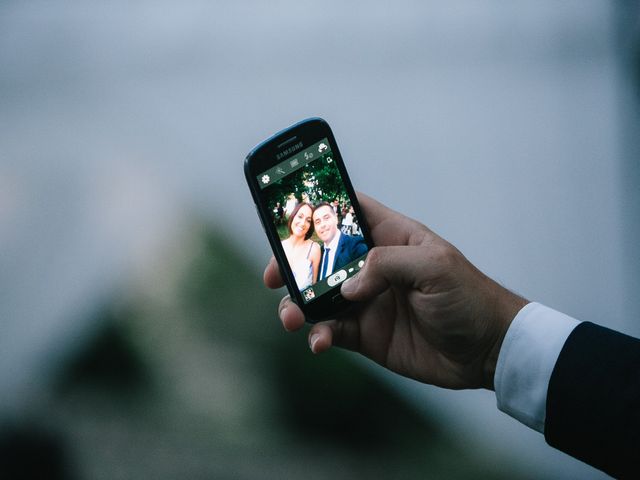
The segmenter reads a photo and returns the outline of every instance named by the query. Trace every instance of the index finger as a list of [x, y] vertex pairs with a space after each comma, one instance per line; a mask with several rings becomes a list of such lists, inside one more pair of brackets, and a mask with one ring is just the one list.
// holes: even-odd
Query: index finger
[[368, 227], [372, 230], [386, 219], [397, 213], [371, 197], [359, 191], [356, 193], [361, 207], [365, 216]]
[[272, 256], [264, 271], [263, 278], [264, 283], [268, 288], [275, 289], [279, 288], [285, 285], [278, 265], [274, 257]]
[[407, 245], [421, 241], [424, 239], [425, 234], [434, 235], [426, 226], [408, 217], [397, 212], [374, 199], [358, 191], [357, 195], [362, 208], [366, 223], [372, 235], [373, 241], [376, 246]]

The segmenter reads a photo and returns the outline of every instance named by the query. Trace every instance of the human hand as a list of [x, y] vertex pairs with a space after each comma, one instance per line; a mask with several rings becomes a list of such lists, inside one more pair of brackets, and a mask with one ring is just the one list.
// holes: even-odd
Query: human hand
[[[343, 283], [341, 290], [343, 297], [358, 303], [341, 318], [314, 324], [309, 333], [309, 342], [313, 353], [320, 353], [334, 345], [358, 352], [396, 373], [427, 383], [451, 389], [476, 388], [493, 388], [493, 378], [499, 350], [509, 325], [519, 310], [529, 302], [504, 288], [482, 273], [465, 258], [459, 250], [418, 222], [390, 209], [366, 195], [358, 194], [359, 200], [376, 246], [369, 252], [364, 266], [357, 275]], [[292, 332], [304, 326], [304, 315], [298, 306], [287, 296], [280, 302], [279, 315], [285, 329]], [[272, 257], [264, 272], [264, 283], [271, 288], [280, 288], [283, 283], [277, 264]]]

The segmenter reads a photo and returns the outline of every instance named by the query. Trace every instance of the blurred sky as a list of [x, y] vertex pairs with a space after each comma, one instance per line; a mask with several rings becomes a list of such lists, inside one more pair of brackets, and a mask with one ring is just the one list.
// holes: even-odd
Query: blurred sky
[[[586, 0], [524, 2], [474, 1], [318, 2], [292, 1], [1, 2], [0, 7], [0, 386], [2, 412], [19, 411], [20, 400], [36, 393], [47, 377], [45, 365], [87, 334], [86, 312], [137, 273], [179, 235], [187, 217], [200, 216], [218, 226], [255, 263], [257, 275], [270, 253], [243, 180], [242, 165], [245, 154], [263, 138], [307, 116], [323, 116], [332, 126], [356, 188], [422, 221], [459, 247], [479, 268], [514, 290], [577, 317], [640, 335], [640, 326], [628, 313], [638, 311], [639, 257], [628, 255], [638, 238], [637, 169], [633, 140], [637, 125], [624, 48], [637, 31], [637, 9], [633, 3]], [[491, 392], [444, 392], [389, 376], [388, 380], [417, 402], [426, 397], [439, 406], [442, 416], [471, 448], [483, 441], [496, 456], [513, 456], [544, 478], [599, 478], [601, 474], [547, 447], [542, 437], [496, 411]]]

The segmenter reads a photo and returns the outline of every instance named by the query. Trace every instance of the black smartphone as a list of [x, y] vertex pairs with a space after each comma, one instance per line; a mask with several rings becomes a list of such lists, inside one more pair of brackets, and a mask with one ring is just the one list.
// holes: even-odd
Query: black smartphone
[[244, 168], [246, 178], [259, 216], [292, 299], [301, 307], [308, 321], [312, 323], [335, 316], [351, 305], [340, 294], [340, 284], [358, 272], [363, 266], [367, 253], [373, 245], [369, 231], [332, 132], [327, 122], [320, 118], [309, 118], [277, 133], [254, 148], [246, 158]]

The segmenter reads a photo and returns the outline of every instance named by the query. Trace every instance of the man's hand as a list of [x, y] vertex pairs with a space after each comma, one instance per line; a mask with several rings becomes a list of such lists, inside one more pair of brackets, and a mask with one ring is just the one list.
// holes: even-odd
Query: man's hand
[[[359, 352], [394, 372], [429, 384], [455, 389], [483, 387], [493, 389], [493, 378], [499, 350], [509, 325], [519, 310], [529, 302], [502, 287], [479, 271], [457, 249], [423, 225], [388, 208], [369, 197], [359, 193], [359, 199], [376, 246], [369, 253], [362, 271], [341, 286], [342, 296], [359, 303], [343, 317], [314, 325], [309, 332], [309, 342], [313, 353], [320, 353], [334, 345]], [[304, 315], [298, 306], [287, 296], [280, 302], [279, 315], [285, 329], [292, 332], [304, 326]], [[277, 265], [273, 257], [264, 272], [264, 283], [271, 288], [280, 288], [283, 284]]]

